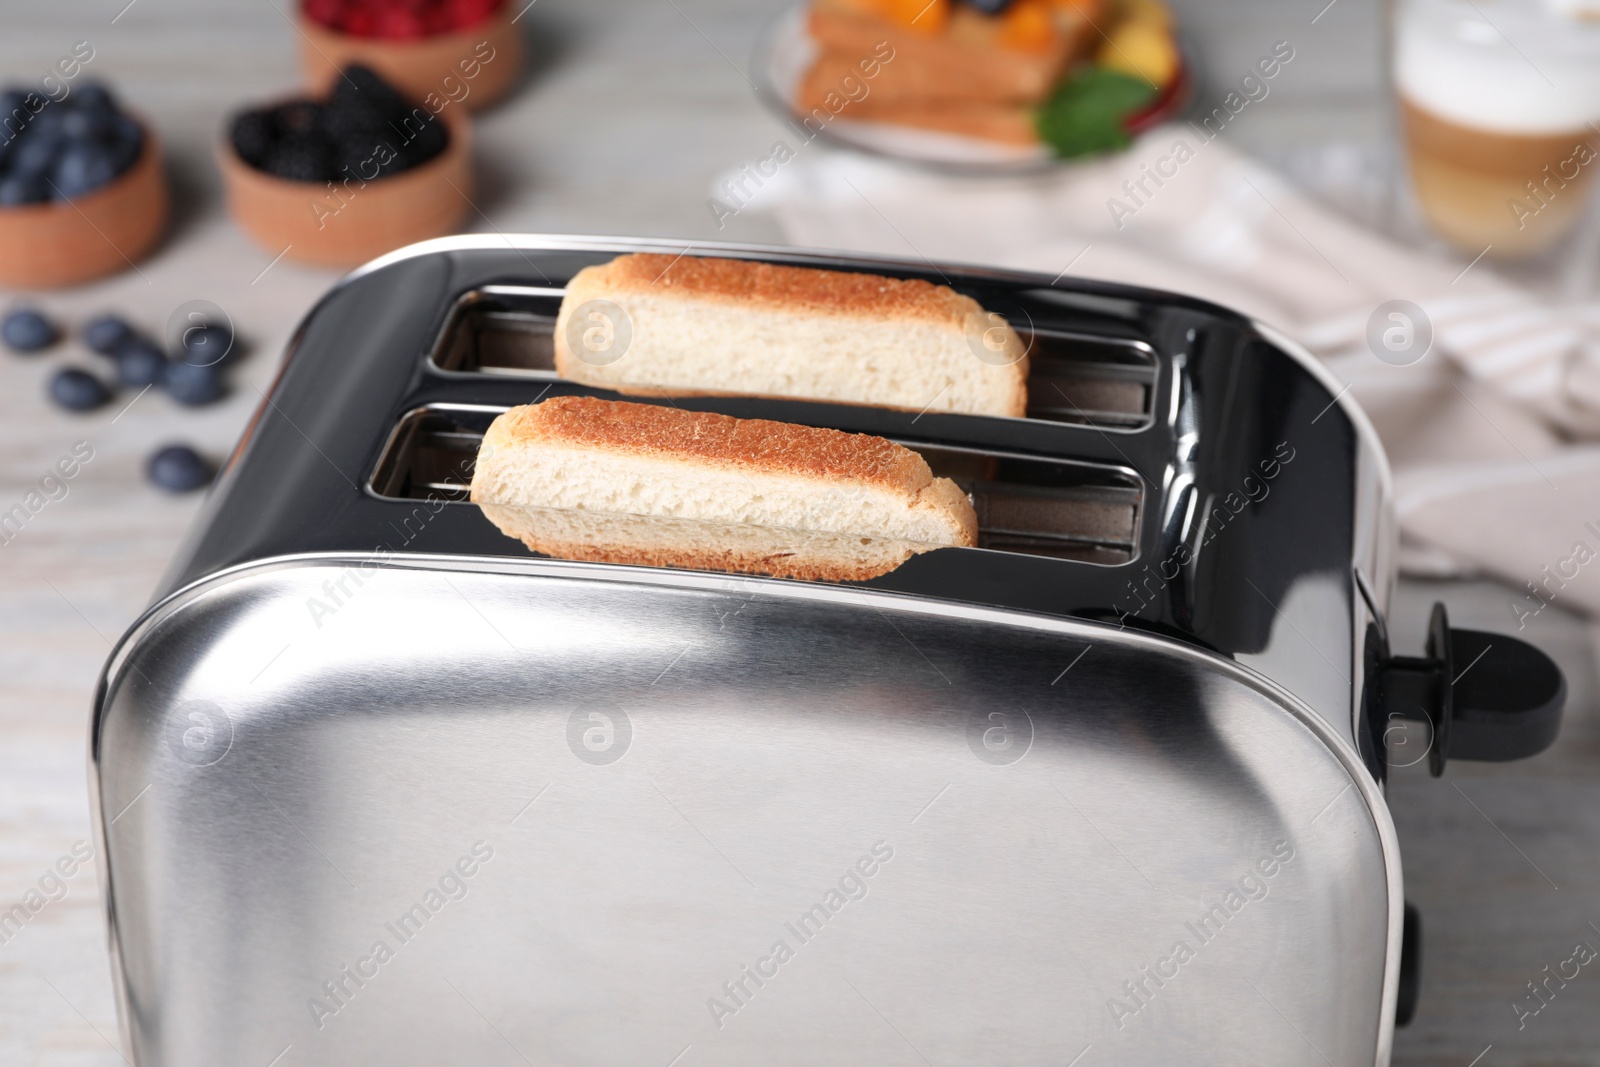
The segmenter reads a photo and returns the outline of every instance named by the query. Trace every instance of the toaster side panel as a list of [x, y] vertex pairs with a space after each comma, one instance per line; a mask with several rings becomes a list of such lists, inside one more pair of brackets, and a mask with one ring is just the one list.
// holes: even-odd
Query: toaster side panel
[[126, 1029], [140, 1067], [284, 1063], [1014, 1064], [1089, 1061], [1370, 1065], [1387, 1061], [1398, 949], [1399, 872], [1387, 814], [1356, 758], [1313, 714], [1224, 662], [1175, 644], [1106, 627], [856, 590], [545, 562], [320, 560], [283, 561], [222, 576], [180, 595], [148, 618], [114, 660], [96, 728], [95, 764]]

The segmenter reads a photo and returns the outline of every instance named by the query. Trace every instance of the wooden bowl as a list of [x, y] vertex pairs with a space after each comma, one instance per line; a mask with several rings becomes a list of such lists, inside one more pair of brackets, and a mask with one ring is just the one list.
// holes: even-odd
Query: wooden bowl
[[435, 112], [457, 106], [479, 111], [499, 101], [516, 83], [524, 62], [524, 43], [519, 27], [513, 24], [513, 3], [506, 3], [490, 19], [466, 30], [414, 40], [379, 39], [353, 36], [328, 27], [307, 17], [302, 10], [297, 15], [303, 72], [313, 96], [325, 97], [344, 68], [358, 63], [370, 67], [407, 97], [426, 104]]
[[474, 191], [471, 161], [471, 125], [464, 112], [458, 110], [440, 115], [450, 131], [449, 144], [443, 153], [418, 168], [362, 183], [357, 179], [341, 184], [290, 181], [259, 170], [242, 161], [226, 138], [218, 149], [230, 211], [240, 226], [273, 254], [320, 266], [351, 268], [405, 245], [455, 232], [470, 206]]
[[148, 125], [141, 124], [145, 132], [141, 156], [128, 171], [107, 185], [76, 200], [0, 208], [0, 285], [21, 288], [46, 288], [68, 286], [129, 269], [157, 246], [166, 228], [170, 210], [170, 195], [159, 142]]

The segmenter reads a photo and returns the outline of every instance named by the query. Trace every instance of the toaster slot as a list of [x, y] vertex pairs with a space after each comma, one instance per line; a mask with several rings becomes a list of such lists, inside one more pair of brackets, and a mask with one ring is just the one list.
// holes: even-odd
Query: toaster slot
[[[1142, 426], [1150, 421], [1157, 366], [1153, 351], [1142, 343], [1059, 330], [1018, 328], [1030, 354], [1028, 418], [1125, 430]], [[473, 291], [457, 302], [437, 342], [432, 361], [446, 371], [554, 379], [553, 332], [564, 289], [497, 286]]]
[[435, 347], [433, 362], [442, 370], [489, 374], [555, 378], [553, 343], [554, 326], [565, 290], [552, 288], [488, 287], [469, 293], [456, 304]]
[[979, 548], [1105, 564], [1130, 562], [1137, 553], [1140, 494], [1137, 478], [1118, 470], [1092, 465], [1012, 456], [1007, 454], [903, 440], [897, 442], [922, 454], [936, 477], [948, 477], [969, 494], [979, 521]]
[[[950, 478], [969, 494], [980, 522], [979, 548], [1109, 565], [1129, 562], [1136, 556], [1139, 537], [1141, 490], [1137, 477], [1128, 471], [1092, 464], [1017, 456], [1006, 453], [908, 440], [898, 441], [924, 456], [935, 476]], [[389, 499], [439, 499], [466, 503], [476, 453], [484, 432], [502, 407], [440, 406], [419, 409], [404, 416], [388, 442], [369, 485], [377, 496]]]

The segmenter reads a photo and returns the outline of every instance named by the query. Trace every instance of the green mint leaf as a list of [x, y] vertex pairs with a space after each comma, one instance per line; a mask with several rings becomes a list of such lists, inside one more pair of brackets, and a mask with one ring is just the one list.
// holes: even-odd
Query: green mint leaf
[[1131, 140], [1124, 120], [1149, 104], [1157, 94], [1156, 88], [1141, 78], [1103, 67], [1088, 67], [1062, 81], [1036, 113], [1036, 127], [1041, 138], [1063, 159], [1125, 147]]

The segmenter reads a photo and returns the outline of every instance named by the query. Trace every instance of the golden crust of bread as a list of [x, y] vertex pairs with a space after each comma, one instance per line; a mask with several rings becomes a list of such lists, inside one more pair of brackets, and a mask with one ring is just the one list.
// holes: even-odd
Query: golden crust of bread
[[[935, 480], [925, 460], [917, 453], [880, 437], [759, 419], [741, 419], [721, 414], [584, 397], [560, 397], [512, 409], [494, 421], [485, 439], [485, 446], [506, 447], [540, 441], [597, 448], [641, 457], [692, 460], [739, 469], [863, 483], [890, 489], [911, 499], [929, 490], [929, 504], [954, 507], [966, 527], [967, 544], [976, 544], [976, 518], [953, 482]], [[957, 507], [948, 490], [954, 490], [963, 506]]]
[[1002, 48], [981, 40], [983, 34], [966, 25], [964, 34], [929, 35], [849, 11], [834, 10], [825, 4], [814, 4], [809, 15], [809, 33], [824, 49], [848, 57], [851, 63], [881, 54], [878, 50], [883, 43], [892, 49], [891, 58], [882, 65], [880, 77], [898, 64], [914, 65], [934, 71], [958, 86], [971, 85], [980, 96], [1037, 101], [1046, 98], [1075, 52], [1081, 49], [1092, 29], [1086, 21], [1041, 51], [1020, 51]]
[[[892, 63], [884, 66], [879, 74], [869, 81], [860, 77], [853, 54], [841, 49], [823, 48], [797, 87], [794, 104], [801, 117], [817, 119], [816, 110], [840, 119], [858, 118], [863, 108], [883, 102], [974, 104], [1026, 104], [1038, 102], [1038, 95], [1018, 87], [1013, 80], [953, 76], [938, 64]], [[846, 86], [854, 90], [855, 96], [846, 95]]]
[[540, 522], [540, 517], [523, 509], [487, 504], [480, 506], [502, 532], [522, 542], [531, 551], [557, 558], [586, 562], [747, 574], [808, 581], [865, 581], [885, 574], [929, 546], [907, 546], [888, 551], [878, 560], [844, 561], [835, 553], [807, 552], [804, 547], [772, 545], [766, 548], [720, 545], [707, 541], [692, 549], [620, 539], [614, 535], [628, 532], [621, 526], [605, 539], [581, 539], [565, 536]]
[[[971, 100], [913, 99], [902, 96], [874, 95], [848, 107], [838, 115], [841, 119], [865, 122], [880, 122], [948, 133], [1019, 146], [1038, 145], [1040, 141], [1031, 108], [1020, 103]], [[815, 69], [801, 84], [796, 101], [802, 110], [823, 106], [823, 96], [816, 95], [827, 82], [827, 74], [817, 77]]]
[[977, 302], [948, 288], [918, 279], [896, 279], [874, 274], [775, 265], [748, 260], [648, 253], [625, 254], [605, 264], [584, 268], [568, 283], [568, 302], [581, 301], [590, 289], [610, 293], [662, 288], [709, 300], [720, 300], [747, 306], [763, 306], [795, 314], [847, 315], [873, 318], [915, 317], [963, 331], [970, 315], [983, 312]]

